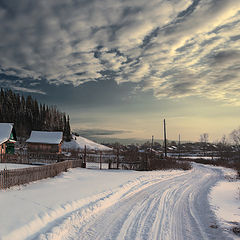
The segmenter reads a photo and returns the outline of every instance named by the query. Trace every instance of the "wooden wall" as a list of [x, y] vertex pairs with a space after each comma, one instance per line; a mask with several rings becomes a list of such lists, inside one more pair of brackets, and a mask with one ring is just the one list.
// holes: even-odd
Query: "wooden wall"
[[0, 154], [5, 154], [6, 152], [6, 144], [4, 143], [0, 145]]
[[28, 151], [31, 152], [40, 152], [57, 153], [61, 153], [61, 144], [50, 144], [34, 143], [28, 143]]

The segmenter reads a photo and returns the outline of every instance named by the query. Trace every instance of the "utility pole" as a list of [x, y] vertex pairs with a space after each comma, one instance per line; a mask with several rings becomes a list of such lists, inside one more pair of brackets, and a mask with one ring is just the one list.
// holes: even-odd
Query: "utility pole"
[[153, 156], [152, 151], [153, 153], [153, 148], [154, 136], [152, 136], [151, 147], [150, 156], [152, 160], [152, 154]]
[[180, 148], [181, 144], [180, 137], [180, 133], [179, 135], [179, 139], [178, 146], [179, 153], [179, 157], [180, 159], [181, 149]]
[[151, 149], [152, 152], [154, 140], [154, 136], [152, 136]]
[[166, 132], [166, 122], [164, 118], [164, 140], [165, 154], [165, 158], [167, 158], [167, 145]]

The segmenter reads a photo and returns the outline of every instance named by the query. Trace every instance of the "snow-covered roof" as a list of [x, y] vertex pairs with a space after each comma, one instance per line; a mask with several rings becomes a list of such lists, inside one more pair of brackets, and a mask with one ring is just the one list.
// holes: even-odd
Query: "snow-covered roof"
[[0, 145], [5, 142], [8, 141], [8, 140], [10, 137], [12, 131], [13, 125], [14, 124], [8, 123], [0, 123]]
[[61, 132], [57, 132], [39, 131], [32, 131], [30, 137], [26, 142], [31, 143], [35, 143], [52, 144], [60, 144], [63, 138], [63, 133]]
[[108, 147], [101, 144], [99, 144], [88, 139], [80, 136], [73, 136], [73, 139], [69, 142], [63, 142], [62, 147], [62, 149], [84, 149], [85, 147], [85, 145], [88, 150], [111, 151], [112, 149]]

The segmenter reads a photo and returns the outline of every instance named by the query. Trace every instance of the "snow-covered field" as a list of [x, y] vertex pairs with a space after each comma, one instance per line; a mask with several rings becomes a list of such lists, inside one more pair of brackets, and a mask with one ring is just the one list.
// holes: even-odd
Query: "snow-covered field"
[[[46, 179], [23, 186], [0, 192], [0, 240], [13, 239], [90, 239], [159, 239], [163, 240], [186, 239], [233, 239], [232, 235], [224, 231], [218, 222], [209, 204], [208, 198], [211, 187], [224, 178], [223, 169], [200, 165], [194, 163], [191, 171], [161, 171], [145, 172], [109, 170], [72, 169], [52, 179]], [[216, 228], [209, 227], [216, 224], [220, 227]]]
[[80, 136], [77, 136], [73, 135], [73, 139], [69, 142], [65, 142], [65, 140], [62, 145], [62, 149], [66, 149], [66, 150], [70, 149], [79, 150], [83, 150], [85, 147], [85, 145], [88, 150], [108, 151], [112, 151], [112, 149], [108, 147], [101, 144], [99, 144], [88, 139]]
[[34, 167], [33, 165], [19, 164], [4, 163], [0, 163], [0, 171], [4, 169], [10, 170], [13, 169], [26, 168], [30, 167]]

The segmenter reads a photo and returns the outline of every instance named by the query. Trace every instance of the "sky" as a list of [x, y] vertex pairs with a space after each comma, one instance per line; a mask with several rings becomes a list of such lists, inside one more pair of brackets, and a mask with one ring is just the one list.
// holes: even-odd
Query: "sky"
[[90, 136], [101, 136], [119, 138], [151, 139], [152, 135], [159, 140], [163, 137], [163, 119], [166, 118], [168, 139], [178, 139], [178, 134], [184, 141], [198, 141], [201, 133], [208, 133], [210, 142], [220, 140], [223, 134], [227, 135], [234, 129], [239, 127], [240, 110], [240, 0], [84, 0], [0, 0], [0, 87], [11, 89], [22, 94], [30, 94], [42, 102], [55, 105], [61, 110], [70, 115], [72, 129]]

